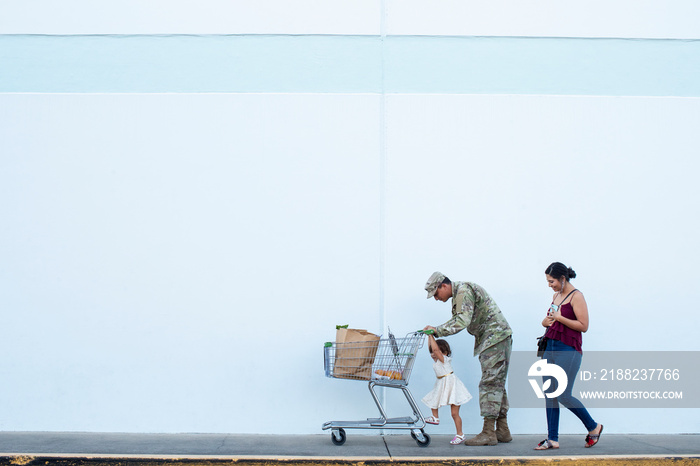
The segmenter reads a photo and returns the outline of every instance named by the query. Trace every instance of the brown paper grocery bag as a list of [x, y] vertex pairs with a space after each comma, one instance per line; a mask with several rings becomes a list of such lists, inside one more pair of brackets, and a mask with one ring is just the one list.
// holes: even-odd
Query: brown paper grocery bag
[[333, 377], [365, 380], [370, 380], [372, 373], [372, 367], [377, 351], [380, 338], [379, 336], [362, 329], [338, 328], [336, 336], [336, 351]]

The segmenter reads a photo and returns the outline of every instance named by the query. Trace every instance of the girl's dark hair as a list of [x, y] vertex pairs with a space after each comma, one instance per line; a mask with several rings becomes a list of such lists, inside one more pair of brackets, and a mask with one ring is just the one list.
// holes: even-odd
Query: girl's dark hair
[[[438, 339], [437, 338], [436, 343], [438, 347], [442, 353], [448, 356], [451, 356], [451, 351], [450, 346], [447, 341], [446, 341], [442, 339]], [[432, 347], [429, 347], [431, 354], [432, 352]]]
[[562, 263], [558, 262], [553, 262], [555, 263], [550, 264], [545, 271], [545, 273], [553, 278], [558, 279], [564, 276], [566, 279], [568, 281], [576, 277], [576, 272], [571, 268], [566, 266]]

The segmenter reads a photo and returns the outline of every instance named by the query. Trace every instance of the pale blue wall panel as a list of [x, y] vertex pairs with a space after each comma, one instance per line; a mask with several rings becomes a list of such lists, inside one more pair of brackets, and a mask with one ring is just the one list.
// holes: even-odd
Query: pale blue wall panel
[[537, 94], [575, 95], [700, 96], [700, 41], [587, 39], [397, 37], [391, 37], [387, 42], [386, 61], [387, 91], [396, 93]]
[[384, 41], [376, 37], [348, 36], [1, 36], [0, 58], [2, 65], [0, 92], [307, 92], [375, 93], [382, 91], [382, 71], [385, 77], [385, 91], [391, 93], [475, 93], [700, 96], [700, 41], [644, 40], [406, 37], [389, 37]]
[[157, 93], [168, 92], [365, 93], [419, 93], [685, 96], [700, 96], [700, 41], [592, 39], [439, 37], [390, 36], [386, 38], [363, 36], [26, 36], [0, 36], [0, 92], [134, 92]]
[[380, 92], [381, 74], [381, 50], [378, 37], [238, 36], [23, 36], [0, 36], [0, 92], [143, 92], [147, 93], [178, 92], [331, 92]]

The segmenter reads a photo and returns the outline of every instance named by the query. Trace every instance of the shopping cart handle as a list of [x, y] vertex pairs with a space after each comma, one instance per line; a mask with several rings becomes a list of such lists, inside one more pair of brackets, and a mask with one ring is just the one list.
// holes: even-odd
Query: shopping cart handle
[[431, 335], [435, 333], [434, 330], [430, 329], [426, 330], [418, 330], [418, 333], [422, 333], [424, 334]]

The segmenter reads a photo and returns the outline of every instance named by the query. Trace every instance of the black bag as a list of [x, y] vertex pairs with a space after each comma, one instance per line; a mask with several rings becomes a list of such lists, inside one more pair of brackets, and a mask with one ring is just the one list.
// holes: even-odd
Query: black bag
[[546, 349], [548, 338], [544, 336], [544, 333], [542, 336], [537, 338], [538, 341], [537, 346], [537, 356], [538, 358], [542, 358]]

